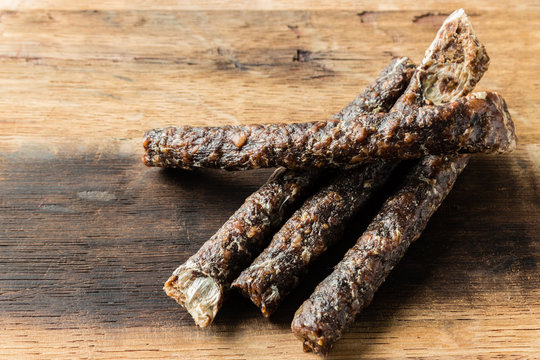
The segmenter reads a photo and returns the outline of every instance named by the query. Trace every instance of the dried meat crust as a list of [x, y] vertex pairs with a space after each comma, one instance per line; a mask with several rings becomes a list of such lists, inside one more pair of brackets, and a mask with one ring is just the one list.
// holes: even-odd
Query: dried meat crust
[[237, 279], [233, 282], [233, 286], [239, 289], [259, 307], [264, 316], [269, 317], [278, 307], [282, 301], [299, 283], [306, 274], [310, 265], [332, 245], [342, 237], [345, 226], [350, 218], [355, 215], [375, 191], [385, 183], [394, 167], [394, 163], [377, 163], [342, 172], [328, 185], [324, 187], [309, 199], [294, 213], [274, 236], [271, 242], [249, 267], [243, 271]]
[[[382, 240], [374, 239], [368, 231], [358, 240], [356, 248], [351, 249], [344, 260], [327, 279], [323, 281], [312, 295], [297, 312], [292, 324], [293, 331], [304, 343], [304, 350], [326, 353], [340, 337], [345, 328], [353, 321], [356, 314], [371, 301], [373, 295], [397, 261], [402, 257], [415, 233], [419, 236], [421, 229], [412, 227], [412, 234], [400, 238], [402, 232], [384, 234], [384, 228], [395, 228], [404, 223], [397, 217], [393, 220], [392, 215], [385, 219], [382, 211], [378, 216], [383, 218], [378, 224], [375, 220], [371, 226], [371, 230], [382, 230], [383, 234]], [[417, 69], [410, 84], [404, 94], [397, 102], [393, 109], [398, 110], [408, 107], [434, 103], [438, 104], [447, 102], [469, 93], [481, 78], [489, 65], [489, 60], [484, 47], [478, 40], [464, 11], [460, 9], [447, 18], [428, 50], [421, 65]], [[423, 160], [424, 169], [418, 168], [414, 170], [420, 175], [419, 179], [434, 184], [426, 174], [445, 171], [452, 175], [452, 171], [458, 174], [467, 164], [469, 156], [459, 156], [453, 159], [446, 157], [430, 157]], [[417, 210], [425, 207], [429, 213], [409, 214], [412, 222], [426, 223], [437, 206], [437, 198], [430, 204], [419, 204]], [[373, 265], [361, 246], [367, 246], [372, 255], [384, 254], [389, 255]], [[347, 282], [356, 278], [363, 282], [359, 287], [353, 287], [356, 293], [347, 293]], [[402, 191], [408, 187], [412, 193], [421, 192], [425, 184], [408, 183]], [[347, 259], [356, 259], [356, 264], [367, 264], [366, 268], [357, 269], [347, 265]], [[446, 185], [451, 185], [452, 180], [449, 176]], [[333, 316], [338, 316], [338, 319], [328, 320]], [[392, 236], [395, 242], [391, 244]]]
[[[242, 206], [222, 227], [217, 233], [208, 240], [198, 252], [176, 270], [165, 284], [164, 289], [168, 295], [185, 307], [199, 326], [206, 327], [212, 322], [220, 307], [233, 279], [241, 272], [262, 249], [270, 239], [270, 235], [274, 228], [281, 224], [284, 214], [293, 210], [298, 202], [318, 180], [320, 174], [318, 171], [308, 172], [285, 170], [281, 168], [276, 171], [266, 184], [249, 197]], [[335, 117], [339, 119], [347, 119], [351, 114], [388, 111], [397, 98], [402, 94], [411, 78], [415, 65], [407, 58], [399, 58], [392, 61], [381, 73], [379, 77], [360, 95]]]
[[192, 256], [182, 265], [176, 269], [164, 286], [166, 293], [187, 309], [199, 326], [204, 327], [210, 324], [221, 306], [223, 296], [236, 276], [241, 272], [262, 249], [266, 245], [269, 233], [281, 224], [284, 217], [289, 215], [307, 195], [317, 176], [314, 171], [302, 172], [287, 170], [282, 168], [277, 170], [262, 187], [246, 199], [244, 203], [212, 237]]
[[[276, 234], [270, 244], [248, 269], [245, 269], [233, 283], [233, 287], [237, 287], [257, 305], [265, 316], [270, 316], [277, 308], [282, 300], [296, 285], [311, 263], [335, 241], [339, 238], [347, 221], [390, 174], [393, 164], [376, 164], [342, 172], [334, 181], [304, 203]], [[359, 96], [340, 112], [333, 117], [337, 120], [344, 121], [354, 118], [359, 114], [371, 114], [388, 111], [407, 87], [416, 67], [408, 58], [399, 58], [393, 60], [380, 74], [378, 79], [365, 89]]]
[[456, 179], [467, 163], [468, 155], [439, 157], [433, 156], [423, 158], [411, 172], [402, 187], [386, 201], [377, 215], [357, 242], [347, 253], [331, 274], [318, 285], [309, 299], [305, 301], [295, 314], [292, 324], [292, 331], [303, 341], [305, 350], [321, 354], [326, 354], [363, 308], [369, 304], [374, 294], [391, 270], [403, 256], [410, 244], [418, 238], [424, 229], [429, 219], [440, 205], [453, 186]]
[[407, 89], [394, 106], [392, 110], [399, 110], [409, 106], [421, 106], [427, 104], [439, 105], [455, 101], [460, 97], [469, 94], [480, 80], [488, 68], [490, 60], [485, 48], [476, 36], [469, 20], [463, 9], [455, 11], [445, 20], [425, 54], [421, 64], [417, 68]]
[[380, 73], [378, 78], [371, 84], [347, 106], [338, 113], [333, 116], [333, 119], [341, 120], [350, 120], [355, 118], [360, 114], [372, 114], [388, 112], [394, 105], [396, 101], [404, 92], [408, 86], [416, 69], [416, 65], [407, 57], [393, 59], [387, 67]]
[[287, 124], [210, 127], [174, 127], [148, 131], [145, 142], [146, 154], [144, 158], [146, 164], [152, 166], [167, 166], [184, 168], [203, 167], [237, 170], [281, 166], [293, 169], [349, 166], [379, 160], [410, 159], [430, 155], [482, 152], [486, 153], [512, 151], [515, 147], [514, 127], [503, 98], [497, 94], [488, 92], [461, 98], [451, 103], [438, 106], [406, 107], [401, 110], [385, 114], [358, 116], [351, 120], [340, 121], [336, 119], [329, 121]]

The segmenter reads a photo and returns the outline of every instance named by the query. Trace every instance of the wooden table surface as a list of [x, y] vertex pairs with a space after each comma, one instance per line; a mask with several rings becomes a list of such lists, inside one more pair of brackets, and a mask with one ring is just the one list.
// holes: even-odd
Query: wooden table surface
[[210, 329], [196, 329], [189, 315], [163, 293], [162, 285], [174, 268], [196, 251], [268, 176], [270, 170], [230, 173], [215, 171], [186, 172], [145, 168], [140, 162], [142, 133], [149, 128], [178, 124], [211, 125], [324, 119], [347, 104], [395, 56], [409, 56], [419, 62], [447, 13], [464, 5], [491, 58], [491, 68], [476, 89], [492, 89], [504, 94], [517, 127], [519, 146], [515, 152], [501, 156], [475, 156], [427, 228], [332, 353], [330, 359], [461, 358], [540, 358], [539, 194], [540, 176], [540, 3], [534, 0], [513, 2], [499, 0], [470, 2], [400, 1], [273, 2], [261, 1], [98, 1], [0, 1], [0, 358], [37, 358], [316, 359], [315, 355], [304, 353], [289, 328], [294, 311], [360, 232], [368, 217], [355, 220], [341, 245], [316, 267], [308, 281], [290, 297], [271, 320], [264, 319], [248, 301], [233, 293]]

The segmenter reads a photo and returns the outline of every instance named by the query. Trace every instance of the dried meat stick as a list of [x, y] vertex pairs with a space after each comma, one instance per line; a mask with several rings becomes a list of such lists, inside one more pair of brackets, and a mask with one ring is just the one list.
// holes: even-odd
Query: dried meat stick
[[[332, 116], [331, 121], [343, 121], [352, 120], [361, 115], [374, 114], [389, 111], [396, 101], [403, 93], [409, 84], [416, 68], [415, 64], [406, 57], [393, 59], [381, 73], [377, 79], [340, 112]], [[210, 129], [208, 128], [194, 128], [185, 126], [181, 128], [170, 128], [150, 130], [145, 134], [144, 141], [145, 153], [142, 158], [144, 164], [148, 166], [179, 167], [187, 169], [204, 166], [195, 164], [190, 165], [186, 163], [196, 161], [185, 154], [181, 154], [182, 148], [188, 145], [182, 138], [182, 134], [176, 131], [195, 129]], [[217, 146], [221, 140], [208, 138], [200, 140], [195, 139], [189, 152], [196, 152], [199, 147], [196, 143], [204, 142], [209, 146]], [[243, 137], [235, 135], [235, 139], [231, 139], [234, 143], [239, 144]], [[219, 155], [220, 151], [216, 150], [206, 162]], [[179, 156], [184, 159], [174, 159]]]
[[192, 256], [182, 265], [177, 268], [165, 284], [164, 289], [167, 294], [187, 309], [198, 326], [204, 327], [210, 324], [221, 306], [224, 291], [229, 287], [231, 282], [240, 272], [266, 244], [268, 235], [276, 227], [280, 225], [284, 216], [289, 214], [307, 194], [318, 176], [313, 172], [300, 172], [279, 168], [264, 185], [246, 199], [244, 203], [212, 237]]
[[386, 163], [380, 162], [341, 172], [328, 186], [325, 186], [309, 199], [294, 213], [274, 236], [271, 242], [247, 269], [243, 270], [239, 277], [233, 283], [233, 287], [237, 288], [259, 308], [265, 317], [269, 317], [278, 307], [286, 295], [292, 291], [306, 274], [310, 265], [332, 245], [342, 237], [345, 226], [350, 218], [355, 215], [375, 191], [385, 183], [394, 167], [394, 163]]
[[[385, 203], [380, 213], [330, 276], [323, 281], [297, 312], [292, 324], [293, 331], [304, 343], [304, 350], [326, 353], [340, 337], [345, 328], [354, 321], [355, 316], [371, 301], [375, 292], [393, 267], [403, 255], [411, 242], [417, 239], [430, 217], [450, 190], [458, 175], [467, 164], [469, 157], [463, 155], [455, 157], [430, 157], [423, 159], [411, 173], [404, 187]], [[461, 8], [449, 16], [438, 33], [407, 90], [394, 108], [399, 108], [429, 102], [432, 95], [434, 102], [444, 103], [471, 91], [487, 69], [489, 62], [484, 46], [478, 41], [464, 12]], [[432, 77], [427, 87], [420, 80]], [[435, 69], [432, 75], [426, 76], [430, 69]], [[444, 69], [441, 74], [437, 74], [438, 69]]]
[[326, 354], [361, 310], [368, 305], [376, 291], [392, 269], [403, 256], [410, 244], [418, 238], [426, 226], [429, 219], [442, 202], [451, 189], [458, 175], [466, 165], [469, 155], [424, 157], [412, 170], [402, 187], [386, 201], [377, 215], [357, 242], [347, 253], [332, 273], [318, 285], [311, 296], [301, 306], [297, 311], [292, 322], [292, 331], [304, 342], [304, 350], [322, 354]]
[[[395, 156], [396, 154], [387, 150], [387, 146], [399, 147], [399, 139], [394, 139], [391, 128], [387, 134], [374, 133], [370, 127], [357, 125], [352, 129], [342, 129], [331, 121], [319, 123], [284, 125], [213, 128], [170, 128], [148, 132], [145, 141], [146, 155], [142, 158], [148, 166], [167, 166], [189, 168], [200, 166], [222, 168], [233, 170], [280, 165], [292, 168], [315, 166], [337, 166], [336, 162], [356, 162], [365, 161], [371, 150], [373, 156]], [[420, 69], [416, 73], [407, 92], [397, 104], [395, 110], [399, 111], [408, 105], [440, 104], [454, 100], [471, 90], [479, 80], [487, 68], [489, 59], [482, 44], [478, 41], [464, 12], [461, 8], [449, 16], [437, 34], [436, 39], [429, 48]], [[388, 135], [386, 141], [369, 143], [370, 134], [376, 139]], [[351, 156], [350, 152], [343, 154], [343, 148], [354, 153], [358, 150], [367, 153]], [[394, 119], [381, 125], [392, 128]], [[510, 140], [508, 150], [512, 149], [514, 141]], [[347, 141], [347, 136], [352, 136], [353, 144]], [[414, 142], [415, 138], [412, 134], [407, 140]], [[348, 120], [356, 117], [349, 112]], [[377, 121], [367, 124], [376, 127]], [[419, 148], [423, 144], [413, 144]]]
[[[270, 316], [277, 308], [281, 301], [296, 285], [301, 277], [306, 273], [308, 266], [336, 240], [340, 238], [347, 220], [356, 213], [374, 191], [384, 184], [395, 164], [378, 163], [343, 172], [327, 186], [305, 202], [274, 236], [272, 241], [258, 257], [249, 268], [245, 269], [233, 283], [233, 287], [237, 287], [257, 305], [265, 316]], [[403, 82], [412, 75], [415, 67], [406, 57], [393, 61], [381, 74], [378, 81], [369, 87], [343, 110], [334, 117], [339, 120], [347, 120], [361, 109], [363, 113], [386, 111], [393, 106], [392, 101], [396, 100], [407, 85]], [[402, 71], [398, 67], [405, 67], [408, 72], [407, 76], [399, 75]], [[400, 84], [400, 86], [383, 86], [379, 84]], [[392, 91], [395, 96], [388, 96]]]
[[[268, 317], [277, 307], [281, 301], [297, 284], [307, 271], [308, 266], [342, 235], [343, 227], [350, 217], [358, 203], [356, 195], [360, 197], [365, 196], [366, 190], [349, 186], [341, 190], [340, 185], [346, 183], [358, 185], [350, 176], [342, 176], [329, 187], [321, 190], [309, 200], [294, 214], [274, 237], [270, 244], [248, 269], [244, 270], [232, 286], [238, 288], [259, 307], [264, 315]], [[393, 108], [403, 109], [412, 105], [424, 105], [431, 102], [429, 96], [437, 103], [444, 103], [467, 93], [471, 90], [487, 68], [489, 59], [482, 44], [473, 36], [469, 21], [458, 15], [449, 19], [442, 28], [427, 53], [406, 91]], [[332, 217], [336, 219], [333, 224], [327, 220]], [[317, 231], [321, 225], [325, 225], [322, 231]], [[448, 48], [458, 50], [453, 53]], [[358, 173], [352, 172], [359, 179]], [[337, 192], [338, 201], [334, 200]], [[461, 78], [462, 75], [473, 75]]]
[[[209, 239], [196, 254], [189, 258], [187, 262], [178, 267], [166, 283], [164, 289], [166, 293], [187, 309], [197, 324], [203, 328], [212, 322], [220, 307], [233, 279], [244, 269], [266, 244], [274, 227], [281, 224], [283, 214], [291, 212], [298, 202], [318, 178], [318, 173], [286, 171], [279, 168], [266, 184], [245, 200], [245, 202], [214, 236]], [[377, 80], [335, 117], [341, 119], [347, 119], [350, 113], [363, 113], [389, 110], [393, 103], [403, 92], [410, 81], [415, 66], [408, 58], [394, 59], [381, 73]]]
[[483, 152], [487, 153], [511, 151], [515, 148], [515, 136], [512, 122], [503, 98], [494, 93], [483, 93], [479, 95], [461, 98], [451, 103], [437, 106], [407, 107], [395, 112], [358, 117], [352, 120], [336, 120], [304, 123], [214, 127], [183, 127], [152, 130], [147, 133], [144, 145], [146, 149], [145, 161], [147, 165], [187, 168], [200, 167], [220, 168], [234, 170], [281, 166], [293, 169], [329, 167], [342, 167], [380, 160], [410, 159], [430, 155]]
[[388, 112], [394, 105], [396, 101], [404, 92], [408, 87], [417, 66], [407, 57], [394, 58], [385, 69], [383, 69], [378, 78], [371, 84], [347, 106], [338, 113], [333, 116], [332, 119], [343, 120], [347, 120], [354, 119], [359, 113], [364, 115]]

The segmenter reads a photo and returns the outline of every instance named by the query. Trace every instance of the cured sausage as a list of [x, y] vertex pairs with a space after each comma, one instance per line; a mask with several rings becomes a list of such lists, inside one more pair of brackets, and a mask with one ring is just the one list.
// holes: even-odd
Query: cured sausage
[[259, 307], [264, 316], [269, 317], [277, 308], [285, 296], [289, 294], [306, 274], [310, 265], [329, 247], [342, 237], [345, 226], [351, 218], [369, 198], [373, 192], [380, 188], [386, 181], [394, 167], [394, 163], [384, 163], [381, 162], [342, 172], [328, 185], [304, 202], [300, 209], [294, 213], [274, 236], [271, 242], [249, 267], [243, 271], [237, 279], [233, 282], [233, 286], [239, 289]]
[[284, 216], [288, 216], [299, 205], [315, 182], [317, 174], [313, 172], [302, 172], [287, 170], [279, 168], [261, 188], [247, 198], [244, 203], [210, 239], [204, 243], [197, 253], [190, 257], [184, 264], [177, 268], [164, 285], [165, 292], [188, 310], [198, 326], [203, 327], [210, 325], [222, 304], [224, 292], [228, 290], [231, 282], [251, 261], [262, 249], [267, 243], [268, 235], [280, 225]]
[[[352, 183], [355, 174], [357, 179], [360, 173], [352, 171], [353, 175], [342, 176], [329, 187], [321, 190], [303, 205], [274, 237], [270, 244], [248, 269], [244, 270], [232, 286], [237, 287], [257, 305], [265, 316], [269, 316], [305, 273], [310, 262], [315, 259], [342, 235], [343, 227], [352, 214], [356, 204], [357, 196], [363, 197], [370, 190], [346, 188], [351, 192], [338, 190], [338, 199], [332, 199], [335, 193], [334, 189], [347, 182]], [[445, 22], [416, 72], [404, 95], [398, 100], [393, 109], [402, 111], [408, 107], [436, 103], [440, 104], [456, 99], [472, 90], [487, 68], [489, 59], [482, 44], [472, 35], [472, 28], [463, 12], [457, 12]], [[334, 224], [328, 226], [328, 218], [333, 213], [337, 214]], [[459, 79], [465, 71], [471, 76]], [[327, 231], [315, 231], [323, 225]], [[456, 53], [447, 49], [457, 49]], [[473, 51], [465, 52], [466, 48]]]
[[402, 187], [386, 201], [377, 215], [357, 242], [347, 253], [332, 273], [319, 284], [311, 295], [296, 312], [292, 324], [292, 331], [304, 342], [304, 350], [326, 354], [362, 309], [369, 304], [375, 292], [395, 265], [400, 260], [411, 243], [418, 238], [432, 215], [452, 188], [457, 177], [467, 163], [469, 155], [433, 157], [424, 157], [412, 170]]
[[411, 106], [386, 114], [375, 114], [342, 121], [335, 119], [328, 121], [288, 124], [209, 127], [174, 127], [148, 131], [144, 145], [146, 149], [145, 164], [153, 166], [168, 166], [184, 168], [205, 167], [235, 170], [281, 166], [293, 169], [329, 167], [341, 167], [384, 159], [389, 160], [418, 158], [429, 155], [482, 152], [488, 153], [509, 151], [515, 148], [514, 127], [503, 98], [497, 94], [487, 92], [461, 98], [448, 104], [419, 107]]
[[[296, 313], [292, 325], [293, 332], [304, 342], [304, 350], [326, 353], [340, 337], [345, 328], [354, 321], [355, 316], [371, 301], [375, 292], [391, 270], [403, 255], [411, 242], [418, 238], [432, 214], [438, 207], [469, 160], [469, 155], [452, 157], [426, 157], [412, 171], [403, 187], [388, 200], [366, 231], [335, 269], [333, 273], [322, 282]], [[489, 62], [484, 46], [479, 42], [465, 13], [461, 9], [449, 15], [426, 53], [424, 60], [417, 70], [407, 90], [394, 106], [394, 110], [430, 103], [446, 103], [471, 91], [487, 69]]]
[[348, 120], [353, 119], [359, 114], [372, 114], [388, 112], [394, 105], [396, 101], [404, 92], [408, 86], [416, 69], [416, 65], [407, 57], [393, 59], [380, 74], [378, 78], [371, 84], [347, 106], [338, 113], [333, 116], [333, 119], [342, 120]]
[[[197, 325], [207, 327], [214, 319], [232, 282], [263, 248], [270, 239], [270, 235], [282, 222], [285, 215], [293, 211], [319, 179], [320, 171], [305, 172], [281, 169], [276, 171], [266, 184], [249, 197], [228, 221], [185, 263], [177, 268], [165, 284], [164, 290], [191, 314]], [[407, 58], [400, 58], [392, 61], [381, 73], [378, 79], [366, 88], [364, 92], [334, 117], [341, 120], [350, 118], [351, 114], [381, 111], [388, 111], [397, 98], [402, 94], [410, 80], [416, 66]]]

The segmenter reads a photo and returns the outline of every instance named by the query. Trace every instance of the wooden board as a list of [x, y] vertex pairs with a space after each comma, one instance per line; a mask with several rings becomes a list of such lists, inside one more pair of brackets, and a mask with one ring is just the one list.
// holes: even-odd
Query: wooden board
[[[271, 320], [264, 319], [248, 301], [233, 294], [210, 329], [197, 330], [188, 314], [163, 294], [162, 285], [173, 269], [194, 252], [270, 174], [270, 169], [235, 174], [216, 171], [186, 172], [145, 168], [140, 162], [142, 133], [148, 128], [177, 124], [211, 125], [324, 119], [350, 101], [393, 56], [407, 55], [419, 61], [445, 16], [459, 4], [383, 2], [338, 2], [334, 8], [322, 2], [255, 4], [248, 2], [151, 2], [115, 3], [111, 1], [74, 2], [0, 2], [0, 104], [3, 110], [0, 116], [0, 358], [56, 358], [315, 359], [314, 355], [304, 354], [289, 328], [294, 311], [360, 232], [368, 217], [355, 220], [342, 244], [320, 263], [304, 286], [296, 291]], [[475, 156], [423, 234], [329, 357], [333, 359], [381, 358], [538, 358], [540, 353], [539, 205], [540, 153], [540, 81], [536, 64], [540, 53], [540, 8], [537, 2], [480, 1], [466, 6], [474, 25], [493, 62], [478, 88], [496, 90], [504, 94], [516, 123], [520, 144], [516, 152], [501, 156]], [[292, 61], [299, 50], [311, 52], [308, 61]]]

